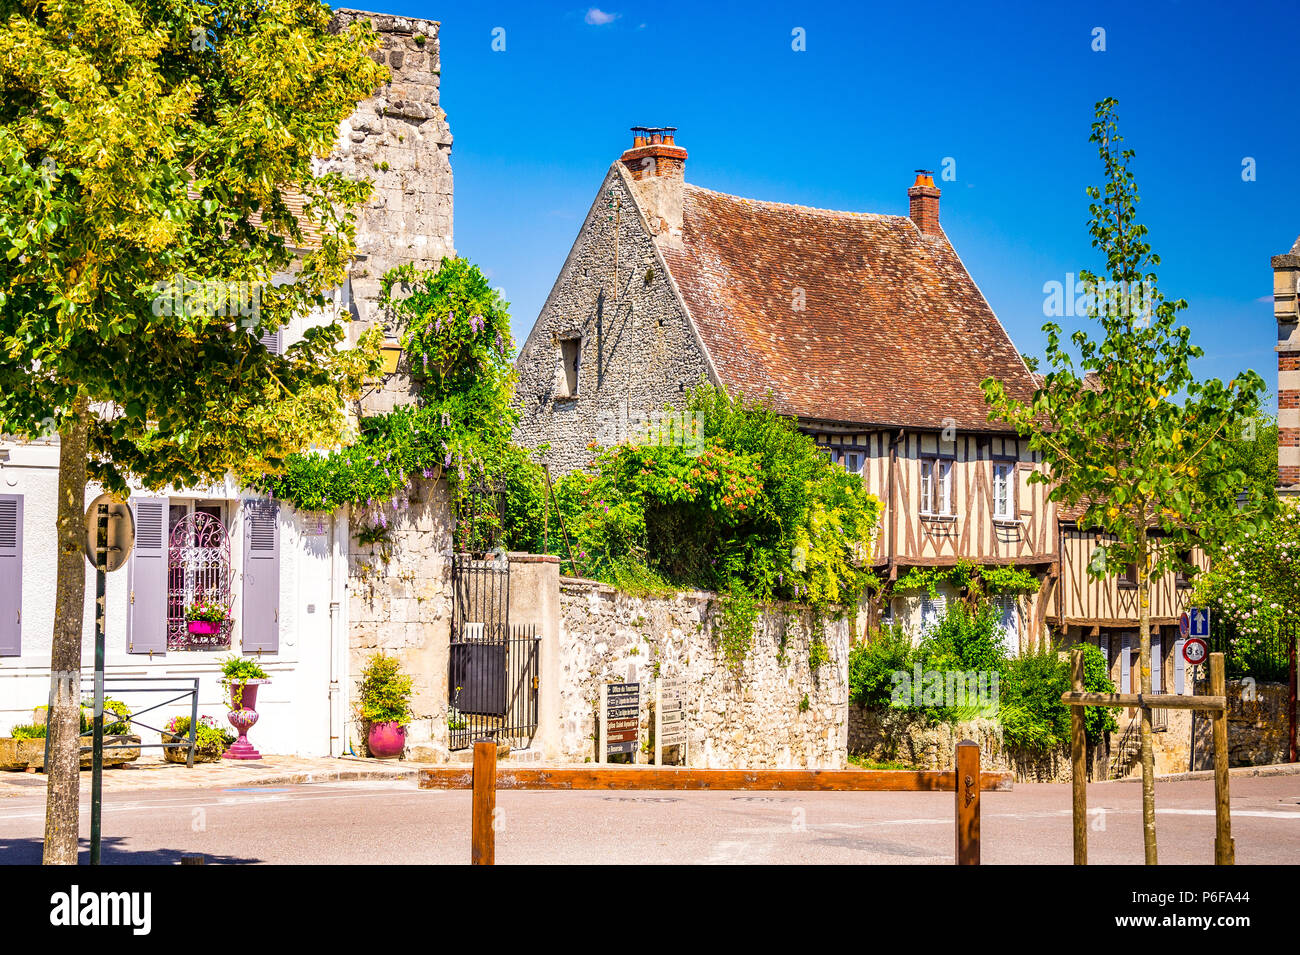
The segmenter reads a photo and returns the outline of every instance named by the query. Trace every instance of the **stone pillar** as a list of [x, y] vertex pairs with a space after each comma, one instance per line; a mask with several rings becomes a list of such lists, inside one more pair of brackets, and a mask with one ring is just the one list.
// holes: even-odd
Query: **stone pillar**
[[561, 713], [559, 633], [560, 629], [559, 572], [560, 559], [556, 556], [510, 553], [510, 575], [509, 619], [512, 630], [518, 626], [535, 626], [540, 642], [539, 688], [538, 701], [538, 726], [530, 748], [541, 754], [543, 759], [554, 760], [562, 757], [560, 731]]

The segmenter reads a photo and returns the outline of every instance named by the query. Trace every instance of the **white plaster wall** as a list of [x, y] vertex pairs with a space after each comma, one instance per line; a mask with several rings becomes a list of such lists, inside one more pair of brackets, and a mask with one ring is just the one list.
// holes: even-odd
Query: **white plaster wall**
[[[330, 561], [336, 535], [347, 535], [345, 522], [337, 529], [329, 516], [299, 515], [286, 505], [280, 511], [281, 555], [280, 652], [262, 655], [261, 662], [273, 681], [259, 692], [258, 709], [261, 719], [249, 737], [263, 753], [326, 755], [331, 754], [331, 677], [338, 678], [339, 654], [331, 633], [331, 603], [337, 602], [333, 615], [346, 621], [345, 561]], [[21, 494], [24, 499], [23, 612], [21, 657], [0, 657], [0, 736], [15, 724], [30, 722], [32, 709], [47, 702], [55, 596], [55, 528], [58, 450], [54, 445], [6, 444], [12, 459], [0, 468], [0, 494]], [[199, 711], [224, 723], [226, 708], [219, 681], [219, 659], [240, 649], [243, 531], [241, 491], [228, 481], [226, 487], [178, 490], [168, 496], [226, 501], [230, 518], [235, 624], [230, 651], [172, 651], [152, 658], [126, 653], [127, 568], [108, 575], [106, 630], [106, 677], [149, 676], [200, 680]], [[86, 604], [82, 656], [83, 689], [93, 689], [95, 576], [87, 564]], [[110, 693], [137, 710], [174, 695], [111, 689]], [[154, 726], [188, 710], [188, 705], [180, 702], [142, 717]], [[334, 734], [338, 734], [341, 717], [337, 704], [333, 714]], [[141, 730], [146, 742], [157, 742], [157, 734]], [[100, 490], [89, 488], [87, 504]]]

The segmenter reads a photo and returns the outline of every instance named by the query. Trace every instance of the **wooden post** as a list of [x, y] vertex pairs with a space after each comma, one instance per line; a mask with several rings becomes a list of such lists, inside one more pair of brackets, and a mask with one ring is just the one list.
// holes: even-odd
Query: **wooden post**
[[957, 743], [955, 765], [956, 864], [961, 865], [980, 865], [980, 753], [978, 744], [970, 739]]
[[[1085, 707], [1070, 707], [1071, 715], [1073, 832], [1073, 861], [1075, 865], [1087, 865], [1088, 822], [1087, 817], [1086, 738]], [[1084, 652], [1082, 646], [1071, 649], [1072, 690], [1077, 693], [1084, 692]]]
[[496, 770], [497, 752], [496, 743], [490, 740], [478, 740], [474, 745], [472, 784], [472, 836], [471, 865], [494, 865], [495, 849], [495, 834], [494, 827], [496, 784]]
[[[1211, 715], [1213, 732], [1215, 783], [1215, 812], [1216, 818], [1215, 865], [1235, 865], [1235, 848], [1231, 834], [1229, 787], [1227, 708]], [[1225, 662], [1223, 652], [1209, 654], [1210, 695], [1222, 697], [1226, 696]]]

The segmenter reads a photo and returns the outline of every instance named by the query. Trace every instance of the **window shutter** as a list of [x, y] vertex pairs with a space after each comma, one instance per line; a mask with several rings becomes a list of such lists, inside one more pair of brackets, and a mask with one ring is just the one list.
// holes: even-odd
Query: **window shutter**
[[1174, 653], [1174, 660], [1175, 668], [1174, 672], [1175, 680], [1175, 693], [1181, 695], [1185, 693], [1185, 661], [1183, 655], [1183, 651], [1185, 643], [1185, 638], [1180, 637], [1175, 640]]
[[273, 331], [268, 331], [261, 334], [260, 339], [261, 343], [273, 354], [281, 354], [282, 330], [278, 329]]
[[23, 526], [23, 498], [19, 496], [0, 496], [0, 656], [17, 656], [21, 654], [22, 546]]
[[246, 500], [245, 507], [242, 632], [242, 648], [244, 652], [278, 653], [279, 621], [280, 569], [279, 554], [280, 534], [277, 506], [267, 502]]
[[129, 500], [135, 521], [136, 537], [128, 568], [129, 607], [127, 637], [127, 652], [134, 654], [165, 654], [167, 647], [168, 549], [168, 527], [169, 499], [165, 497], [134, 497]]
[[1151, 660], [1152, 680], [1151, 685], [1153, 694], [1162, 692], [1163, 674], [1162, 634], [1157, 628], [1151, 635]]
[[1131, 663], [1131, 632], [1126, 630], [1121, 632], [1121, 686], [1119, 692], [1127, 693], [1132, 692], [1130, 667]]

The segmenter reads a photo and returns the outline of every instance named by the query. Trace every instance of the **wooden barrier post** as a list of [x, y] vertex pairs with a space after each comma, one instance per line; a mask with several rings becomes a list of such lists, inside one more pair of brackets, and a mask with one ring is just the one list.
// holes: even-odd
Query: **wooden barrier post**
[[[1086, 733], [1085, 710], [1081, 707], [1070, 707], [1071, 715], [1073, 824], [1073, 861], [1075, 865], [1087, 865], [1087, 822]], [[1084, 693], [1084, 653], [1082, 647], [1076, 647], [1071, 650], [1072, 691], [1076, 693]]]
[[497, 749], [495, 741], [479, 740], [474, 745], [472, 784], [472, 836], [471, 865], [495, 865], [495, 840], [494, 819], [495, 813]]
[[417, 775], [419, 789], [472, 789], [472, 864], [494, 864], [494, 819], [496, 790], [686, 790], [841, 792], [955, 792], [956, 856], [957, 864], [980, 865], [980, 791], [1011, 791], [1014, 777], [1008, 772], [981, 773], [979, 745], [967, 739], [958, 744], [953, 769], [941, 771], [757, 769], [708, 769], [628, 765], [612, 766], [589, 765], [551, 768], [510, 766], [497, 772], [495, 742], [475, 742], [473, 766], [452, 765], [421, 769]]
[[955, 765], [956, 835], [956, 864], [961, 865], [980, 865], [980, 753], [978, 744], [970, 739], [957, 743]]
[[[1227, 713], [1226, 707], [1212, 715], [1214, 754], [1216, 835], [1215, 840], [1215, 865], [1235, 865], [1235, 847], [1232, 839], [1230, 818]], [[1209, 671], [1211, 696], [1226, 698], [1226, 680], [1224, 654], [1220, 652], [1210, 654]]]

